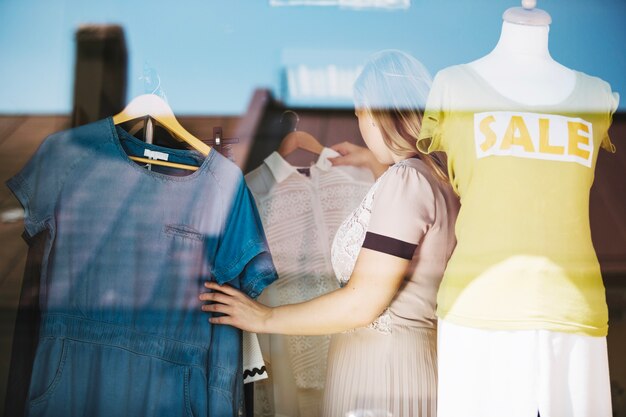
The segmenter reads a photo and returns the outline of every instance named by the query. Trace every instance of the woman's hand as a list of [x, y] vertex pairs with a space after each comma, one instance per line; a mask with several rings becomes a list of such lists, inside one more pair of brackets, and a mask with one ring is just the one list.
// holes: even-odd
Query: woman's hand
[[250, 332], [295, 335], [325, 335], [365, 326], [377, 318], [391, 302], [403, 281], [409, 262], [405, 259], [369, 249], [362, 248], [357, 259], [353, 272], [347, 285], [343, 287], [301, 303], [283, 305], [271, 308], [253, 300], [240, 291], [228, 285], [219, 285], [214, 282], [206, 282], [204, 286], [214, 292], [200, 294], [199, 299], [211, 303], [203, 306], [202, 311], [225, 314], [221, 316], [209, 318], [212, 324], [227, 324]]
[[356, 145], [349, 142], [345, 141], [332, 146], [330, 147], [341, 155], [341, 156], [333, 158], [328, 158], [334, 166], [348, 165], [365, 168], [369, 168], [371, 161], [374, 157], [373, 153], [368, 148]]
[[221, 313], [225, 315], [209, 318], [209, 322], [213, 324], [227, 324], [249, 332], [261, 333], [265, 333], [265, 325], [271, 314], [272, 309], [264, 305], [253, 300], [240, 291], [228, 285], [219, 285], [214, 282], [206, 282], [204, 286], [214, 292], [200, 293], [199, 300], [212, 303], [202, 305], [202, 311], [208, 312]]
[[327, 159], [335, 166], [353, 166], [370, 169], [376, 178], [378, 177], [387, 170], [388, 166], [380, 163], [376, 159], [374, 155], [368, 148], [356, 145], [349, 142], [345, 141], [330, 147], [342, 156]]

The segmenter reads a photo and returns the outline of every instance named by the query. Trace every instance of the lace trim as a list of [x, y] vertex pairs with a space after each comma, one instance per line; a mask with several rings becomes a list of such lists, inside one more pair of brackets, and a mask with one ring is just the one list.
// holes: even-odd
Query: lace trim
[[392, 318], [388, 307], [378, 318], [366, 327], [380, 332], [386, 334], [391, 334], [392, 324]]
[[[331, 250], [331, 260], [336, 277], [341, 287], [345, 286], [348, 282], [353, 271], [355, 263], [364, 240], [370, 219], [374, 196], [381, 180], [389, 171], [388, 169], [383, 175], [381, 175], [368, 192], [360, 204], [346, 220], [342, 223], [337, 232], [334, 239]], [[392, 319], [388, 308], [380, 316], [365, 328], [370, 328], [385, 334], [391, 334]], [[404, 161], [400, 161], [394, 165], [394, 167], [404, 165]], [[357, 329], [347, 331], [350, 332]]]
[[345, 286], [349, 279], [353, 271], [356, 260], [365, 236], [371, 214], [371, 209], [373, 198], [373, 192], [379, 183], [376, 183], [368, 193], [360, 205], [355, 210], [342, 224], [339, 228], [335, 236], [331, 251], [331, 260], [335, 274], [341, 286]]

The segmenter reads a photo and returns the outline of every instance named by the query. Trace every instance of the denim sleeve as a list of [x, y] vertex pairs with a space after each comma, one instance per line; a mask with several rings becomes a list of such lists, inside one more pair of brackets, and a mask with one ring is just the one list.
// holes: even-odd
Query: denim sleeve
[[55, 151], [58, 147], [54, 143], [54, 137], [48, 137], [40, 146], [35, 153], [22, 169], [5, 183], [23, 206], [25, 213], [24, 225], [27, 236], [32, 237], [45, 229], [46, 223], [53, 215], [56, 204], [61, 187], [63, 166], [62, 155]]
[[264, 288], [276, 280], [277, 274], [274, 266], [258, 212], [253, 198], [242, 177], [230, 203], [225, 226], [219, 242], [213, 269], [213, 273], [218, 283], [225, 283], [239, 277], [239, 287], [250, 296], [254, 298], [258, 296]]

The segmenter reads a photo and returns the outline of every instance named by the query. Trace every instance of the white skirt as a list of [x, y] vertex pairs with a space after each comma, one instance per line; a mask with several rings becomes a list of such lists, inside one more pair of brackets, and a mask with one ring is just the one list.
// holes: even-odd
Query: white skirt
[[539, 330], [504, 331], [479, 329], [456, 325], [444, 320], [439, 320], [438, 333], [438, 398], [437, 405], [438, 417], [537, 417], [538, 413], [543, 417], [612, 417], [612, 412], [606, 338]]

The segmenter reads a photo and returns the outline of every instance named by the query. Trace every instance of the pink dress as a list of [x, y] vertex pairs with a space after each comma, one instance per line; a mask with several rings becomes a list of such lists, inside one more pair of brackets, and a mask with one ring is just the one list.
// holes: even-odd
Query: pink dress
[[435, 307], [436, 293], [449, 257], [455, 245], [454, 224], [459, 207], [458, 200], [447, 183], [436, 179], [423, 162], [415, 157], [397, 163], [388, 169], [374, 184], [358, 208], [341, 225], [335, 237], [331, 253], [334, 271], [342, 287], [348, 282], [361, 247], [412, 260], [411, 267], [404, 282], [386, 310], [371, 325], [331, 336], [328, 361], [328, 371], [323, 404], [323, 417], [435, 417], [437, 377], [436, 358], [436, 328]]

